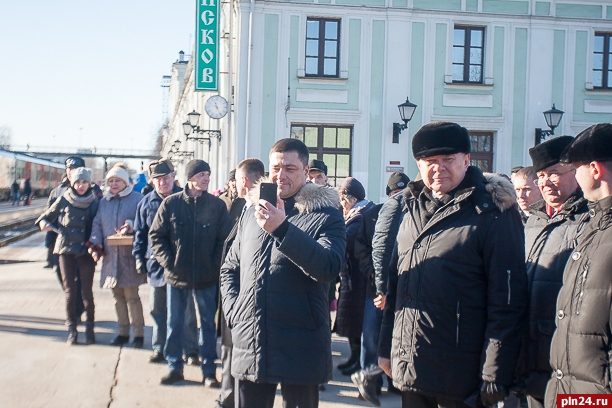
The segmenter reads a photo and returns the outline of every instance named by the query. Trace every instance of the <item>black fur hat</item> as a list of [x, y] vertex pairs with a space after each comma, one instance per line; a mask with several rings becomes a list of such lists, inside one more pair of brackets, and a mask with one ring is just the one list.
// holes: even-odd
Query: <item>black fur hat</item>
[[458, 153], [470, 153], [471, 149], [470, 137], [467, 129], [455, 123], [449, 122], [435, 122], [422, 126], [414, 136], [412, 140], [412, 149], [414, 158], [417, 159], [439, 155], [446, 155]]
[[563, 162], [568, 163], [582, 162], [603, 161], [612, 161], [612, 123], [601, 123], [589, 127], [581, 132], [563, 152], [561, 158]]
[[561, 161], [561, 154], [567, 146], [571, 144], [574, 138], [570, 136], [558, 136], [560, 137], [553, 138], [546, 141], [529, 149], [529, 154], [533, 162], [533, 170], [536, 172], [540, 171]]

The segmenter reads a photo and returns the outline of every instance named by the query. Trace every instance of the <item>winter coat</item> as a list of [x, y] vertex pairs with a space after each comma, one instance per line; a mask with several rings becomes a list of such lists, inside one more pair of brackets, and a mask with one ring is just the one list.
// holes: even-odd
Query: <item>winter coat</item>
[[257, 223], [254, 215], [255, 207], [250, 207], [240, 219], [237, 235], [221, 270], [221, 293], [224, 313], [232, 334], [233, 346], [231, 373], [235, 378], [260, 383], [284, 383], [302, 385], [319, 385], [331, 379], [332, 367], [330, 322], [327, 290], [329, 284], [337, 277], [343, 261], [346, 241], [344, 220], [339, 209], [339, 196], [335, 190], [306, 183], [294, 197], [284, 200], [287, 219], [270, 235], [263, 231]]
[[[228, 347], [232, 346], [231, 332], [227, 324], [224, 313], [220, 312], [218, 320], [217, 329], [217, 335], [221, 337], [222, 344]], [[224, 261], [236, 237], [238, 229], [239, 221], [241, 217], [239, 217], [234, 224], [224, 243], [222, 255], [222, 262]], [[222, 300], [219, 295], [218, 303], [218, 307], [220, 311], [222, 311]], [[242, 208], [241, 210], [241, 216], [242, 214]]]
[[31, 194], [32, 190], [31, 187], [30, 180], [29, 178], [25, 180], [24, 185], [23, 194], [27, 196], [28, 196]]
[[546, 390], [545, 407], [556, 407], [556, 394], [596, 394], [611, 393], [612, 339], [611, 323], [612, 319], [612, 196], [588, 204], [590, 218], [578, 240], [578, 244], [568, 260], [563, 277], [563, 285], [559, 293], [557, 301], [556, 323], [557, 327], [552, 340], [550, 361], [553, 371]]
[[[132, 252], [136, 258], [146, 259], [147, 271], [149, 279], [149, 284], [153, 287], [163, 287], [165, 284], [163, 268], [156, 259], [153, 253], [148, 236], [149, 230], [159, 207], [163, 199], [155, 190], [145, 195], [138, 205], [134, 225], [135, 234]], [[172, 194], [180, 192], [181, 188], [173, 184]]]
[[381, 209], [384, 204], [377, 204], [372, 207], [363, 213], [363, 220], [358, 234], [355, 240], [355, 255], [359, 262], [359, 268], [365, 281], [366, 289], [366, 298], [375, 298], [377, 294], [374, 278], [375, 273], [372, 258], [372, 243], [375, 230], [375, 226]]
[[372, 260], [375, 272], [375, 280], [376, 292], [380, 294], [386, 294], [388, 284], [389, 264], [391, 260], [391, 256], [396, 242], [398, 232], [403, 216], [403, 204], [404, 196], [402, 190], [392, 196], [383, 204], [376, 222], [375, 231], [372, 243]]
[[526, 263], [530, 301], [528, 315], [528, 329], [525, 352], [521, 364], [525, 365], [525, 374], [526, 394], [543, 401], [547, 383], [552, 371], [549, 361], [550, 357], [550, 346], [555, 327], [556, 305], [557, 296], [562, 285], [564, 268], [588, 217], [587, 201], [583, 197], [582, 193], [579, 189], [562, 207], [552, 219], [547, 215], [545, 201], [541, 200], [531, 206], [531, 214], [525, 227], [526, 243]]
[[86, 243], [90, 238], [92, 227], [92, 223], [98, 209], [98, 202], [92, 190], [84, 197], [78, 197], [75, 201], [76, 194], [69, 191], [65, 191], [64, 195], [54, 202], [36, 221], [36, 226], [43, 220], [48, 224], [56, 226], [60, 233], [55, 241], [54, 253], [59, 254], [82, 255], [87, 254], [87, 250]]
[[391, 356], [393, 382], [396, 387], [436, 397], [464, 400], [478, 393], [482, 380], [510, 387], [512, 383], [524, 328], [525, 313], [527, 308], [527, 279], [524, 260], [524, 232], [512, 184], [505, 178], [493, 175], [486, 179], [477, 167], [470, 166], [463, 180], [453, 192], [435, 201], [422, 181], [411, 182], [404, 192], [406, 211], [397, 237], [398, 281], [396, 288], [388, 288], [396, 294], [395, 315]]
[[366, 200], [362, 200], [356, 204], [349, 214], [345, 221], [346, 229], [346, 240], [345, 261], [340, 272], [340, 295], [339, 295], [335, 329], [338, 335], [350, 338], [360, 338], [362, 331], [364, 312], [366, 288], [366, 280], [359, 266], [359, 261], [355, 254], [355, 242], [363, 220], [363, 213], [375, 205], [371, 202]]
[[152, 249], [158, 262], [164, 269], [164, 277], [166, 282], [174, 287], [188, 289], [204, 289], [218, 284], [223, 244], [231, 228], [227, 211], [225, 205], [222, 200], [204, 191], [200, 197], [191, 197], [186, 190], [169, 196], [163, 200], [158, 210], [149, 232]]
[[143, 197], [140, 193], [134, 192], [130, 186], [116, 195], [109, 193], [100, 201], [98, 211], [94, 220], [90, 240], [92, 244], [102, 247], [104, 254], [100, 282], [100, 286], [104, 288], [115, 288], [136, 287], [146, 282], [146, 274], [137, 274], [131, 245], [115, 246], [108, 245], [108, 237], [115, 235], [117, 230], [126, 222], [133, 226], [133, 221], [136, 215], [136, 209], [139, 202]]
[[233, 196], [227, 191], [226, 191], [219, 195], [219, 197], [226, 205], [230, 220], [231, 224], [234, 225], [238, 220], [241, 214], [246, 201], [245, 199]]

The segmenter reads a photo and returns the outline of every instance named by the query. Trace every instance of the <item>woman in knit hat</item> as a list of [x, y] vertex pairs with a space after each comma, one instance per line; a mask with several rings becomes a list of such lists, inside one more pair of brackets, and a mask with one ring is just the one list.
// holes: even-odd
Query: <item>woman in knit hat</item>
[[126, 245], [113, 245], [113, 236], [129, 236], [134, 234], [133, 225], [137, 209], [137, 205], [143, 196], [132, 190], [126, 165], [118, 163], [106, 175], [108, 190], [100, 204], [98, 212], [94, 220], [92, 232], [90, 240], [93, 245], [92, 249], [92, 256], [96, 259], [103, 256], [103, 261], [100, 284], [102, 288], [112, 289], [118, 321], [118, 335], [111, 341], [111, 345], [120, 346], [128, 342], [130, 334], [130, 326], [133, 326], [133, 335], [132, 348], [142, 348], [144, 337], [144, 319], [141, 301], [138, 293], [139, 285], [147, 283], [146, 274], [137, 273], [131, 242]]
[[83, 302], [87, 316], [86, 325], [86, 344], [95, 344], [94, 327], [94, 303], [92, 290], [94, 271], [96, 263], [88, 253], [87, 248], [92, 227], [92, 223], [98, 208], [98, 201], [91, 185], [91, 169], [80, 167], [70, 171], [70, 188], [43, 213], [36, 222], [42, 230], [53, 231], [51, 225], [59, 219], [58, 239], [55, 244], [54, 253], [59, 255], [59, 261], [66, 301], [67, 324], [69, 328], [68, 345], [77, 344], [77, 317], [75, 300], [76, 296], [75, 276], [79, 276], [81, 281], [81, 290]]

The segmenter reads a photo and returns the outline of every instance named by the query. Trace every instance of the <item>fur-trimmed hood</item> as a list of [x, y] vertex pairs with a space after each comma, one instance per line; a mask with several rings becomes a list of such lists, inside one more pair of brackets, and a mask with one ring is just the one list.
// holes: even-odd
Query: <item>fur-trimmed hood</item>
[[[307, 214], [327, 207], [340, 208], [339, 196], [338, 192], [333, 188], [321, 186], [308, 182], [298, 191], [295, 197], [295, 206], [298, 210], [300, 214], [305, 213]], [[261, 180], [253, 185], [253, 188], [250, 189], [248, 193], [248, 201], [252, 204], [257, 204], [259, 200], [260, 182], [267, 182], [267, 180]]]
[[[506, 177], [495, 173], [482, 173], [477, 167], [471, 166], [467, 170], [466, 175], [455, 194], [455, 201], [461, 201], [469, 196], [473, 196], [477, 207], [480, 207], [481, 198], [483, 194], [489, 196], [491, 200], [500, 211], [503, 212], [509, 209], [518, 207], [516, 196], [513, 185]], [[408, 187], [404, 191], [404, 199], [411, 197], [417, 197], [425, 186], [423, 180], [416, 180], [409, 183]]]
[[485, 183], [485, 187], [497, 207], [503, 212], [518, 205], [516, 200], [517, 198], [512, 182], [503, 176], [495, 173], [483, 173], [486, 181]]

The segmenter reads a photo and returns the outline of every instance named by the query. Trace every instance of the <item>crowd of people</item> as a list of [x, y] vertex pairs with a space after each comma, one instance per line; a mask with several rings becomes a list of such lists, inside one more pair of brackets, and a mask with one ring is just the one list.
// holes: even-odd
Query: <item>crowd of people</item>
[[[310, 159], [308, 148], [298, 139], [280, 139], [269, 151], [269, 174], [260, 159], [244, 159], [230, 174], [225, 190], [218, 198], [208, 192], [211, 170], [206, 161], [195, 159], [186, 164], [184, 189], [175, 184], [175, 169], [168, 158], [149, 163], [150, 191], [143, 195], [132, 188], [127, 167], [118, 163], [106, 175], [107, 192], [91, 183], [91, 172], [80, 157], [66, 159], [66, 180], [50, 195], [48, 208], [36, 222], [48, 235], [49, 256], [58, 257], [58, 277], [65, 293], [69, 345], [77, 343], [80, 317], [86, 311], [85, 342], [95, 344], [93, 284], [95, 264], [102, 259], [101, 288], [112, 289], [117, 315], [117, 334], [110, 345], [121, 346], [131, 341], [132, 348], [144, 347], [144, 314], [137, 288], [148, 282], [153, 331], [151, 363], [168, 363], [168, 373], [159, 381], [163, 386], [182, 381], [184, 364], [201, 366], [204, 387], [218, 388], [217, 408], [272, 408], [279, 384], [284, 407], [317, 408], [320, 391], [332, 377], [331, 332], [348, 339], [351, 355], [337, 367], [356, 384], [361, 397], [376, 407], [385, 382], [387, 392], [400, 393], [403, 408], [472, 407], [555, 407], [557, 393], [611, 393], [612, 298], [612, 124], [595, 124], [574, 137], [563, 136], [550, 139], [528, 150], [533, 166], [512, 169], [511, 175], [485, 173], [470, 164], [471, 141], [467, 130], [456, 123], [440, 122], [424, 125], [412, 138], [412, 152], [419, 171], [414, 180], [399, 171], [390, 175], [386, 188], [387, 201], [379, 205], [367, 199], [363, 183], [349, 176], [334, 188], [328, 184], [326, 163]], [[222, 379], [216, 378], [217, 337], [221, 337]], [[275, 184], [276, 199], [263, 200], [259, 195], [269, 183]]]

